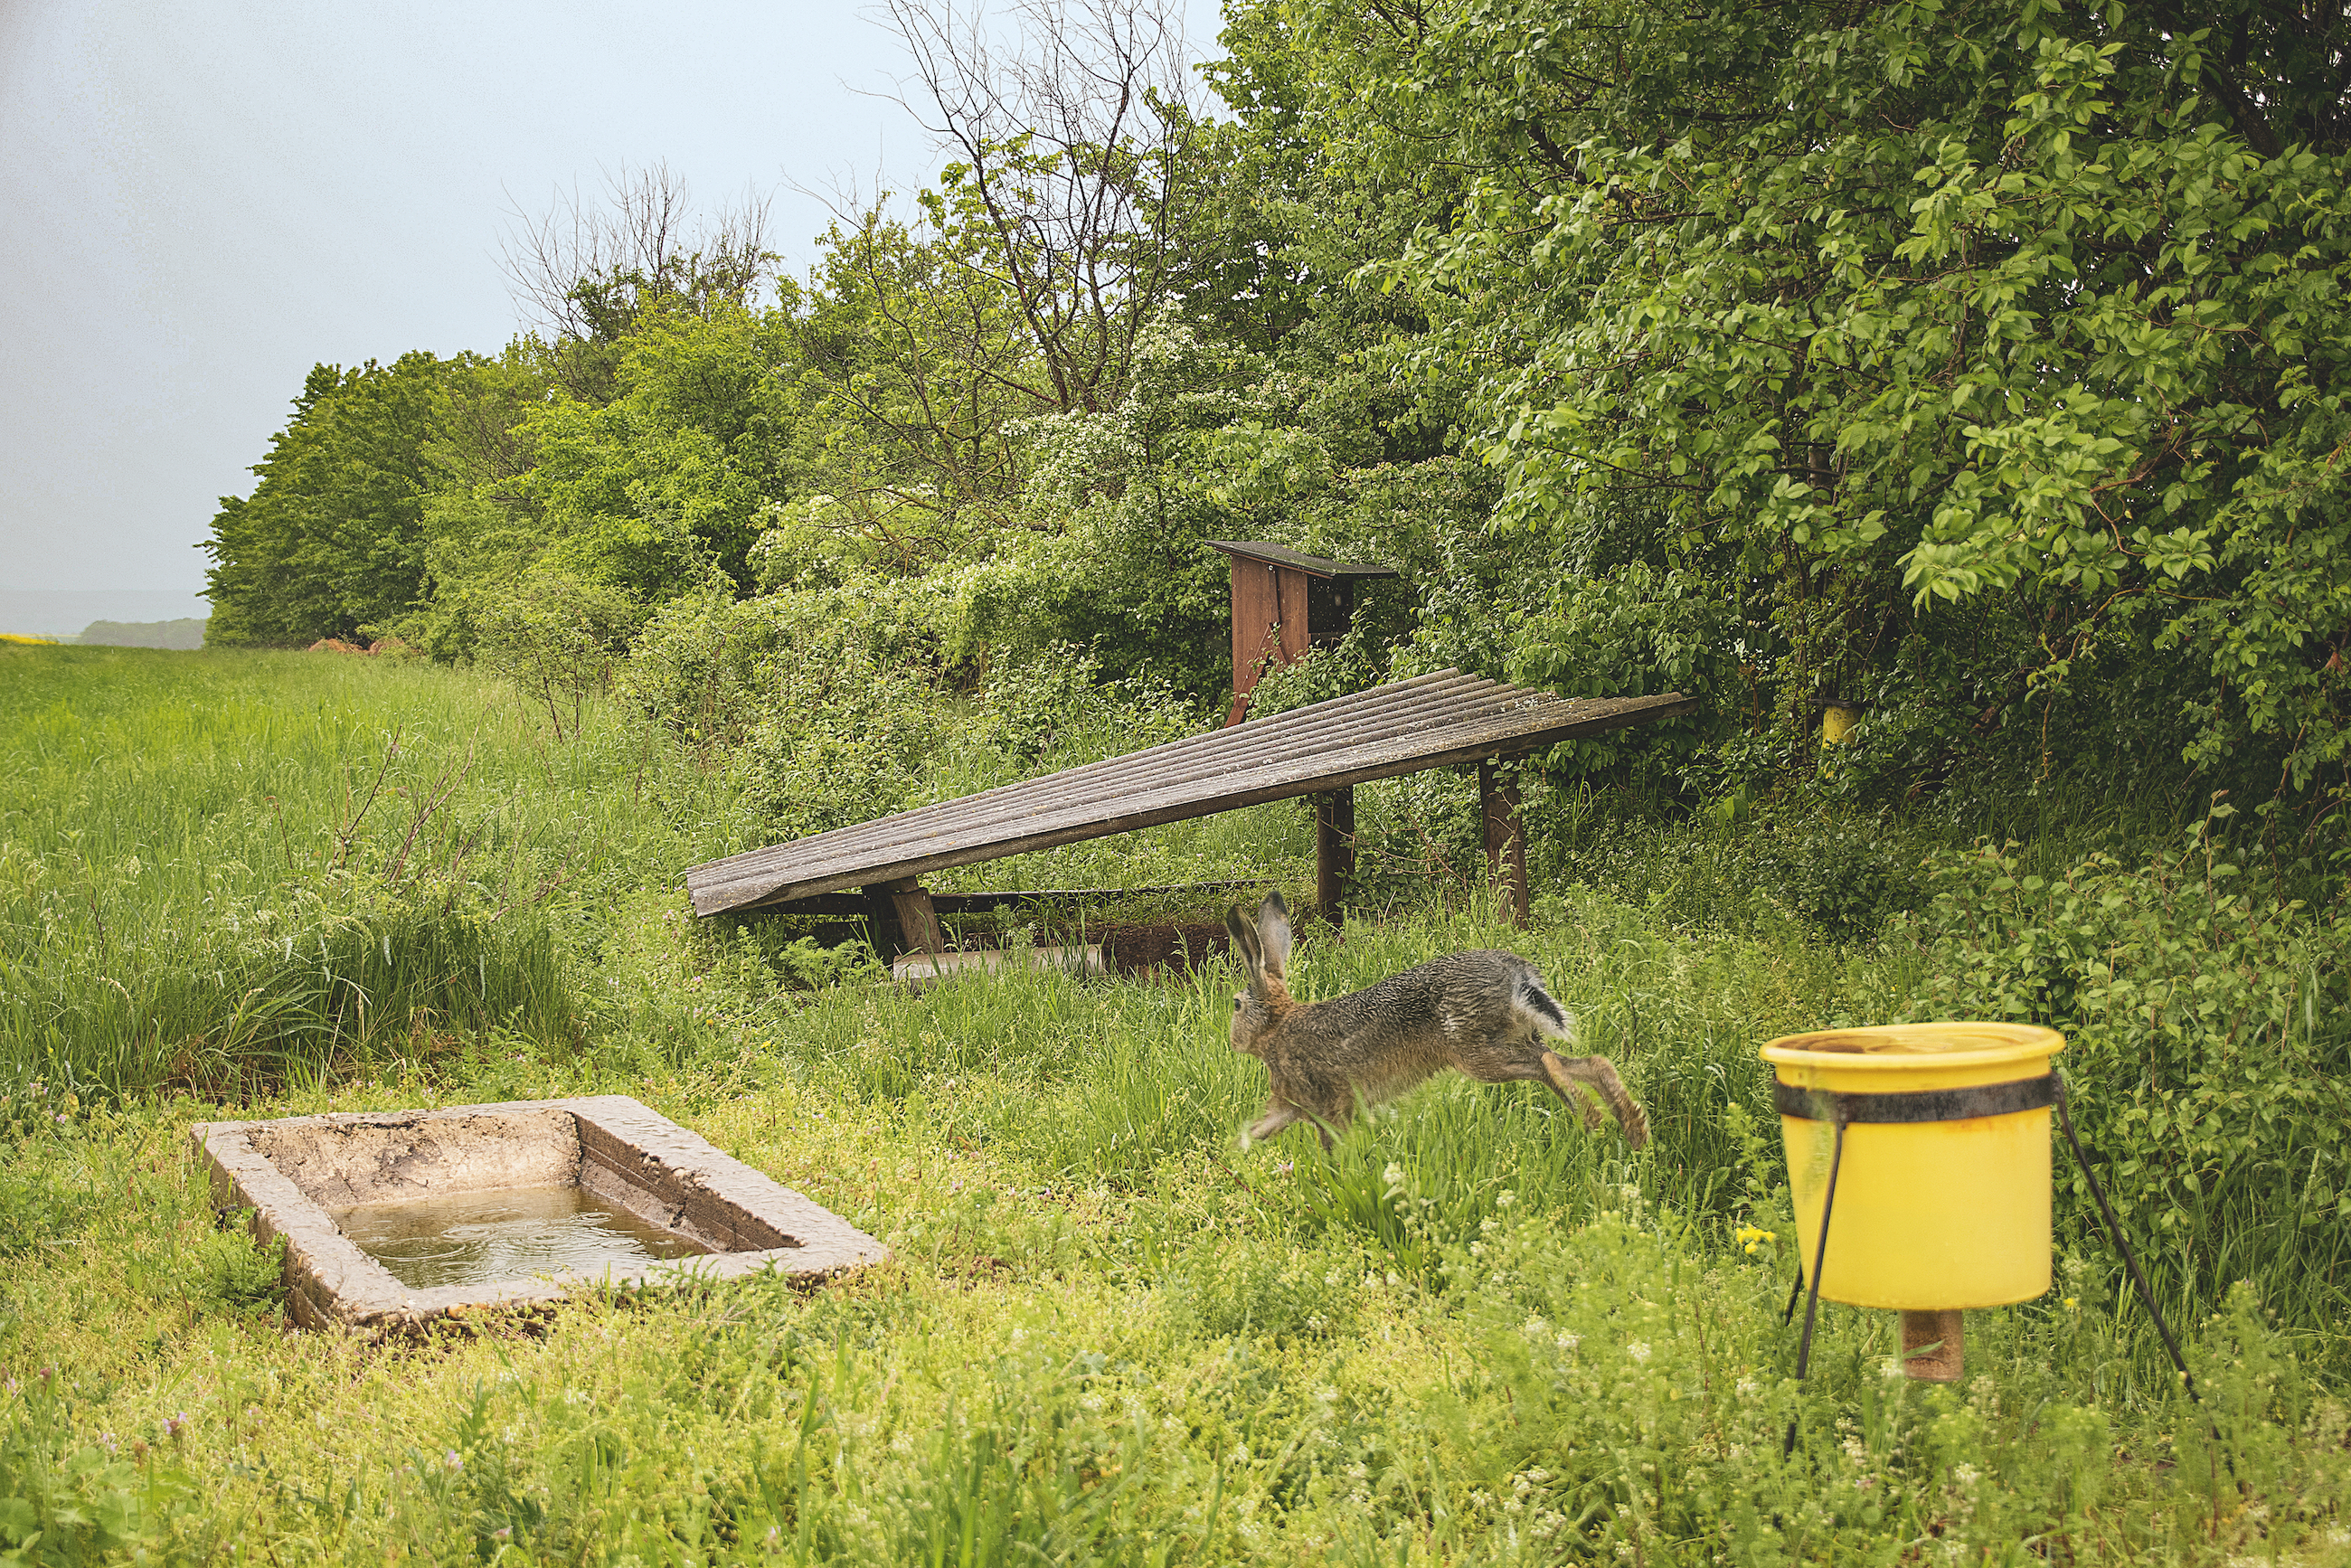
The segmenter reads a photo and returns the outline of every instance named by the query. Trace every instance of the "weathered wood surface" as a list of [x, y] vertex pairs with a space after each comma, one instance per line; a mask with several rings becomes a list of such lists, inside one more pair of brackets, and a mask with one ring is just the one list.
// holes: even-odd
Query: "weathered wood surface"
[[1334, 925], [1340, 924], [1346, 884], [1353, 878], [1355, 862], [1355, 826], [1353, 789], [1348, 788], [1316, 795], [1316, 903], [1322, 916]]
[[1572, 739], [1693, 712], [1698, 700], [1679, 695], [1573, 701], [1447, 670], [1068, 770], [693, 867], [686, 875], [693, 904], [701, 915], [775, 904], [856, 886], [870, 887], [953, 867], [1301, 795], [1318, 794], [1437, 767], [1519, 756]]
[[1480, 809], [1483, 841], [1488, 862], [1489, 882], [1499, 901], [1509, 908], [1514, 924], [1523, 928], [1531, 915], [1531, 904], [1520, 793], [1515, 777], [1504, 772], [1490, 759], [1479, 764]]
[[1395, 569], [1339, 561], [1332, 559], [1313, 556], [1281, 546], [1254, 541], [1210, 541], [1208, 546], [1233, 558], [1271, 563], [1328, 580], [1392, 579], [1399, 575]]
[[908, 950], [941, 955], [946, 948], [931, 895], [914, 876], [907, 876], [881, 886], [877, 891], [889, 895], [899, 931]]
[[[1243, 541], [1209, 541], [1230, 558], [1232, 662], [1235, 694], [1225, 722], [1228, 727], [1243, 721], [1264, 671], [1297, 661], [1316, 643], [1336, 643], [1345, 635], [1352, 617], [1353, 590], [1356, 580], [1396, 577], [1392, 569], [1340, 562], [1269, 544]], [[1319, 622], [1314, 610], [1319, 598], [1325, 612]]]

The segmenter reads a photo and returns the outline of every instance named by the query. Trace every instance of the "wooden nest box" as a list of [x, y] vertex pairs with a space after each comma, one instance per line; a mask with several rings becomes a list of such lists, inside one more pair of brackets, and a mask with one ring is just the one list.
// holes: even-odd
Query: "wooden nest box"
[[1315, 646], [1335, 643], [1346, 635], [1352, 622], [1357, 581], [1396, 577], [1397, 573], [1386, 568], [1344, 563], [1261, 542], [1207, 541], [1231, 559], [1231, 621], [1234, 696], [1226, 725], [1238, 724], [1245, 716], [1252, 694], [1266, 670], [1295, 663]]

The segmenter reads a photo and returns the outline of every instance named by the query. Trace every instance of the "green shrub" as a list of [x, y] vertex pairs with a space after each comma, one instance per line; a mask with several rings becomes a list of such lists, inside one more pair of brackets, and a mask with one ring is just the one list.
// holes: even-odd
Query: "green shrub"
[[882, 665], [858, 650], [845, 650], [838, 659], [799, 657], [780, 661], [770, 692], [773, 706], [748, 729], [744, 745], [745, 794], [773, 841], [789, 840], [883, 816], [914, 803], [925, 784], [924, 759], [938, 747], [956, 716], [935, 688], [900, 669]]
[[546, 712], [559, 737], [578, 734], [585, 723], [585, 705], [609, 684], [617, 663], [645, 618], [645, 608], [620, 589], [564, 575], [535, 573], [485, 598], [475, 655], [481, 662], [512, 678], [535, 705]]
[[[2320, 914], [2263, 894], [2231, 859], [2221, 806], [2141, 867], [2097, 852], [2048, 879], [2022, 871], [2013, 848], [1980, 847], [1940, 866], [1938, 894], [1913, 927], [1925, 979], [1889, 1009], [1896, 1019], [1985, 1018], [2029, 1021], [2064, 1030], [2069, 1046], [2058, 1063], [2075, 1085], [2075, 1120], [2140, 1255], [2168, 1296], [2210, 1307], [2237, 1280], [2253, 1279], [2272, 1304], [2304, 1324], [2341, 1323], [2351, 1301], [2351, 1151], [2341, 1133], [2351, 1117], [2350, 928], [2339, 910]], [[2060, 1163], [2061, 1232], [2103, 1255], [2085, 1181]]]
[[1881, 819], [1778, 821], [1740, 840], [1731, 859], [1731, 879], [1751, 894], [1760, 893], [1810, 921], [1832, 936], [1846, 938], [1875, 934], [1891, 915], [1915, 906], [1924, 893], [1917, 860], [1888, 821]]
[[1167, 683], [1144, 676], [1127, 681], [1105, 682], [1098, 657], [1081, 648], [1064, 643], [1029, 664], [994, 673], [986, 694], [988, 742], [1028, 768], [1068, 767], [1142, 748], [1198, 732], [1211, 722], [1210, 716]]

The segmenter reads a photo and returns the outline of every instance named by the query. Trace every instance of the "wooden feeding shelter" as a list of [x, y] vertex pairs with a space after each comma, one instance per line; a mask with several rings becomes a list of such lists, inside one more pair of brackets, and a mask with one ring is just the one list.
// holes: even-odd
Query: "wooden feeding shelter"
[[932, 895], [921, 878], [941, 870], [1303, 795], [1316, 798], [1316, 898], [1321, 915], [1335, 923], [1353, 863], [1354, 785], [1467, 762], [1479, 764], [1484, 842], [1491, 876], [1520, 922], [1528, 915], [1529, 892], [1516, 786], [1504, 764], [1566, 740], [1689, 714], [1698, 702], [1679, 693], [1613, 699], [1567, 699], [1448, 669], [1242, 723], [1259, 674], [1347, 633], [1357, 581], [1397, 575], [1387, 569], [1337, 562], [1261, 543], [1209, 541], [1232, 559], [1235, 703], [1224, 727], [1135, 752], [689, 868], [687, 887], [697, 915], [765, 910], [830, 919], [862, 919], [885, 961], [913, 951], [945, 952], [938, 914], [990, 910], [999, 904], [1091, 896], [1081, 890]]
[[1399, 575], [1388, 568], [1344, 563], [1261, 542], [1211, 540], [1209, 546], [1231, 558], [1231, 628], [1234, 698], [1226, 721], [1228, 727], [1240, 723], [1264, 670], [1297, 662], [1313, 646], [1336, 643], [1345, 636], [1352, 622], [1356, 583], [1367, 580], [1392, 579]]
[[[943, 951], [936, 904], [920, 879], [940, 870], [1299, 796], [1317, 796], [1317, 899], [1326, 918], [1334, 918], [1353, 860], [1353, 786], [1453, 764], [1479, 763], [1489, 868], [1522, 920], [1529, 897], [1515, 791], [1497, 765], [1563, 741], [1683, 715], [1697, 708], [1697, 699], [1677, 694], [1603, 700], [1566, 699], [1448, 669], [1049, 775], [692, 867], [686, 879], [698, 915], [763, 909], [829, 916], [863, 913], [885, 959], [909, 950]], [[955, 905], [985, 908], [1013, 894], [965, 894]]]

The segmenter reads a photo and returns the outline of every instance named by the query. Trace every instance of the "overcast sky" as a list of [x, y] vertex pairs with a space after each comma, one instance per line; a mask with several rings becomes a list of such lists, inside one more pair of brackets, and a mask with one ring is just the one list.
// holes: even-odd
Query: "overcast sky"
[[775, 193], [773, 232], [794, 271], [805, 267], [824, 209], [790, 185], [872, 184], [878, 169], [911, 188], [934, 162], [926, 136], [884, 93], [904, 65], [895, 42], [849, 3], [688, 1], [655, 5], [592, 0], [507, 4], [0, 0], [0, 590], [201, 591], [207, 559], [197, 550], [222, 495], [242, 494], [312, 363], [391, 360], [405, 350], [496, 350], [517, 327], [497, 250], [512, 205], [545, 211], [557, 186], [593, 191], [605, 170], [664, 161], [713, 207], [753, 186]]

